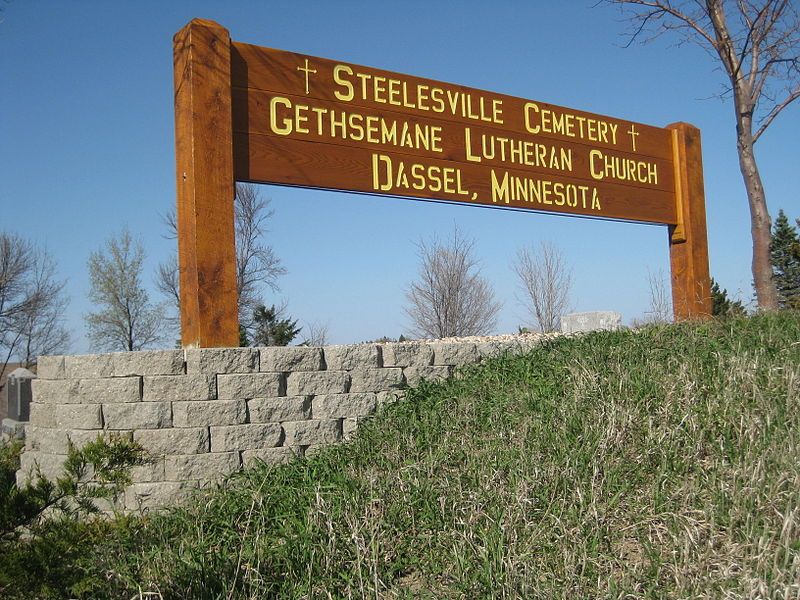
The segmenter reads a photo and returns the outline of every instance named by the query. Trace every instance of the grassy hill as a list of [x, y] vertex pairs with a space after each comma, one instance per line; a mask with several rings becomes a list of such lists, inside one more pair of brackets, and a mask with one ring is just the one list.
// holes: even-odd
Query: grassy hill
[[73, 595], [130, 598], [141, 592], [159, 592], [163, 598], [668, 598], [727, 597], [796, 598], [800, 593], [800, 315], [787, 313], [744, 319], [552, 339], [525, 356], [505, 357], [462, 371], [459, 379], [412, 390], [407, 400], [388, 407], [362, 428], [354, 441], [282, 467], [263, 467], [243, 472], [188, 506], [161, 515], [86, 526], [72, 550], [62, 552], [62, 569], [69, 567]]

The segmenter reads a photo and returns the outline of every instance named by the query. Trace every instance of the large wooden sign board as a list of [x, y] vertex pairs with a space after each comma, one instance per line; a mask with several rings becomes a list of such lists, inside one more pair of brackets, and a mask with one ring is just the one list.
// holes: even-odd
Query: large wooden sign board
[[236, 180], [438, 200], [668, 225], [675, 318], [679, 320], [707, 316], [711, 312], [700, 138], [699, 130], [683, 122], [660, 128], [548, 104], [346, 63], [230, 41], [228, 30], [213, 22], [195, 19], [174, 36], [179, 255], [183, 346], [213, 347], [239, 345], [233, 205]]

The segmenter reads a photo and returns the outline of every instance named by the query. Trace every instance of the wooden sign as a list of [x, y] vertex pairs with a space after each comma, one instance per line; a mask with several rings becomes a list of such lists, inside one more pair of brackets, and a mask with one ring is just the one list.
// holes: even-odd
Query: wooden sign
[[234, 42], [225, 29], [213, 22], [194, 20], [175, 36], [176, 139], [178, 171], [178, 206], [183, 346], [228, 346], [239, 342], [235, 305], [235, 264], [233, 246], [233, 193], [235, 180], [348, 191], [663, 224], [668, 226], [673, 250], [673, 290], [676, 318], [689, 318], [710, 313], [710, 303], [699, 131], [683, 123], [661, 128], [471, 88], [331, 60]]

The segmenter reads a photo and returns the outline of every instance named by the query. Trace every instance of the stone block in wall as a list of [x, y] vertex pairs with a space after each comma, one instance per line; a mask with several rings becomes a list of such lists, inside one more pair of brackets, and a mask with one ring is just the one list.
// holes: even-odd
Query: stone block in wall
[[216, 376], [207, 374], [192, 374], [194, 375], [156, 376], [143, 376], [143, 401], [173, 401], [208, 400], [216, 398]]
[[280, 424], [274, 423], [253, 423], [241, 425], [210, 427], [211, 449], [212, 453], [238, 450], [253, 449], [280, 446], [282, 439], [282, 430]]
[[112, 354], [113, 372], [115, 377], [142, 375], [184, 375], [184, 350], [160, 350], [155, 351], [118, 352]]
[[42, 477], [51, 481], [63, 475], [63, 468], [66, 457], [65, 455], [45, 453], [46, 452], [26, 451], [20, 455], [20, 468], [17, 472], [16, 476], [18, 485], [23, 485], [28, 482], [36, 480], [37, 475], [37, 468]]
[[32, 393], [34, 402], [67, 404], [72, 403], [136, 402], [141, 401], [141, 377], [124, 377], [118, 378], [60, 380], [33, 379], [32, 384]]
[[56, 427], [55, 412], [51, 404], [44, 404], [39, 402], [35, 402], [30, 405], [29, 423], [44, 427]]
[[164, 482], [135, 483], [128, 487], [125, 493], [124, 503], [126, 509], [131, 511], [156, 509], [182, 502], [188, 499], [199, 487], [198, 481], [172, 481]]
[[229, 452], [215, 452], [203, 454], [183, 455], [170, 455], [165, 457], [165, 477], [167, 481], [207, 480], [217, 478], [232, 473], [240, 468], [240, 454], [237, 450]]
[[476, 349], [480, 358], [485, 359], [493, 358], [501, 355], [507, 351], [507, 347], [500, 343], [489, 341], [491, 342], [480, 342], [476, 344]]
[[60, 429], [55, 429], [36, 426], [29, 423], [26, 429], [25, 444], [25, 451], [40, 452], [55, 454], [66, 454], [67, 448], [67, 444], [66, 433]]
[[80, 380], [51, 380], [36, 378], [31, 381], [32, 391], [32, 403], [49, 404], [63, 404], [80, 402], [79, 388]]
[[285, 433], [284, 446], [303, 446], [325, 444], [333, 443], [341, 440], [342, 431], [341, 424], [341, 420], [313, 420], [281, 423]]
[[114, 403], [139, 402], [142, 398], [142, 388], [141, 377], [135, 376], [131, 377], [121, 377], [98, 379], [79, 379], [76, 402], [84, 403]]
[[426, 366], [433, 364], [434, 352], [429, 343], [423, 343], [405, 342], [387, 344], [383, 346], [383, 367]]
[[349, 417], [342, 420], [342, 436], [344, 440], [349, 440], [353, 438], [357, 430], [359, 423], [364, 417]]
[[217, 394], [219, 399], [248, 399], [262, 397], [272, 397], [285, 395], [284, 375], [280, 373], [253, 373], [249, 374], [217, 374]]
[[162, 429], [141, 429], [134, 432], [134, 441], [138, 443], [152, 456], [159, 456], [173, 454], [197, 454], [210, 452], [209, 431], [207, 427], [174, 427]]
[[387, 368], [368, 368], [355, 370], [351, 374], [351, 384], [349, 390], [352, 392], [374, 392], [402, 388], [405, 384], [405, 380], [403, 374], [403, 369], [396, 367], [391, 367]]
[[57, 404], [52, 406], [55, 416], [55, 426], [62, 429], [101, 429], [103, 426], [103, 418], [100, 404]]
[[172, 402], [172, 408], [173, 426], [178, 427], [186, 427], [241, 424], [247, 422], [247, 405], [244, 399], [234, 400], [217, 400]]
[[434, 381], [442, 381], [450, 377], [453, 371], [453, 367], [448, 365], [434, 365], [425, 367], [408, 367], [403, 370], [406, 381], [409, 386], [415, 386], [419, 384], [421, 380]]
[[309, 419], [311, 415], [311, 396], [285, 396], [270, 398], [255, 398], [247, 401], [250, 423], [275, 423], [285, 421], [295, 421]]
[[405, 397], [406, 391], [404, 390], [389, 390], [389, 391], [376, 392], [377, 407], [381, 407], [385, 405], [394, 403]]
[[383, 366], [382, 357], [381, 346], [376, 344], [360, 344], [358, 345], [338, 345], [326, 346], [324, 349], [325, 362], [328, 370], [350, 370], [364, 368], [377, 368]]
[[250, 467], [255, 466], [259, 461], [271, 465], [278, 464], [285, 464], [295, 457], [301, 455], [298, 448], [282, 446], [282, 447], [245, 450], [241, 453], [244, 467]]
[[55, 355], [51, 356], [38, 356], [36, 369], [37, 373], [37, 378], [42, 379], [63, 379], [66, 377], [65, 364], [65, 356], [61, 355]]
[[149, 462], [145, 464], [135, 466], [131, 468], [131, 480], [136, 483], [147, 482], [157, 482], [164, 481], [165, 477], [165, 458], [162, 456], [151, 458]]
[[87, 444], [95, 441], [99, 438], [109, 441], [132, 439], [132, 432], [109, 432], [101, 430], [69, 430], [41, 427], [29, 424], [26, 429], [26, 450], [37, 451], [52, 454], [58, 454], [67, 455], [70, 440], [75, 448], [81, 448]]
[[336, 393], [347, 393], [350, 383], [350, 378], [349, 374], [343, 371], [319, 371], [317, 372], [294, 372], [287, 375], [286, 393], [288, 396], [309, 395]]
[[104, 378], [113, 376], [113, 358], [111, 354], [94, 354], [90, 355], [69, 355], [65, 356], [65, 377], [70, 380], [89, 378]]
[[336, 419], [346, 417], [351, 417], [364, 416], [370, 414], [375, 411], [377, 400], [376, 394], [371, 392], [365, 393], [331, 394], [314, 396], [312, 414], [314, 419]]
[[154, 429], [172, 426], [172, 419], [171, 404], [167, 402], [143, 402], [137, 403], [104, 404], [102, 410], [106, 429]]
[[186, 370], [187, 374], [251, 373], [259, 371], [259, 354], [257, 349], [251, 348], [195, 348], [186, 350]]
[[126, 441], [129, 442], [133, 440], [133, 432], [124, 430], [114, 431], [80, 430], [71, 430], [64, 433], [76, 448], [82, 448], [87, 444], [102, 439], [110, 443]]
[[260, 348], [260, 372], [314, 371], [326, 369], [323, 354], [323, 349], [318, 347], [268, 347]]
[[513, 353], [518, 354], [528, 352], [541, 345], [543, 339], [547, 339], [546, 337], [534, 336], [520, 336], [516, 341], [515, 345], [512, 351]]
[[443, 365], [456, 366], [456, 367], [477, 362], [480, 358], [475, 343], [454, 343], [435, 343], [431, 344], [434, 352], [434, 360], [433, 364], [438, 366]]

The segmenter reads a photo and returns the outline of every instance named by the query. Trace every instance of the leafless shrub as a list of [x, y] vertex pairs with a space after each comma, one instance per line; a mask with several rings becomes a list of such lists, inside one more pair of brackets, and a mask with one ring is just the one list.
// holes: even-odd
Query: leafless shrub
[[554, 243], [544, 241], [535, 248], [524, 247], [518, 250], [516, 260], [511, 266], [518, 277], [521, 293], [517, 298], [527, 311], [540, 330], [546, 333], [560, 329], [560, 317], [569, 310], [572, 281], [571, 269], [567, 265], [563, 253]]
[[673, 321], [673, 314], [671, 296], [671, 288], [667, 277], [663, 270], [660, 269], [654, 273], [648, 270], [647, 278], [648, 282], [648, 300], [649, 304], [648, 309], [643, 317], [635, 320], [632, 324], [634, 327], [643, 325], [668, 323]]
[[495, 301], [493, 292], [487, 280], [481, 275], [477, 259], [473, 256], [474, 240], [466, 238], [455, 226], [451, 239], [442, 243], [435, 237], [429, 242], [422, 240], [417, 245], [420, 262], [418, 279], [410, 284], [406, 293], [408, 304], [404, 310], [412, 322], [413, 335], [421, 337], [443, 338], [456, 336], [483, 335], [491, 332], [496, 325], [500, 304]]
[[317, 347], [324, 346], [328, 343], [329, 329], [329, 324], [316, 321], [310, 322], [304, 323], [303, 329], [306, 333], [300, 345]]
[[[262, 241], [268, 231], [266, 227], [268, 221], [275, 212], [269, 209], [270, 200], [261, 198], [257, 187], [253, 184], [237, 183], [234, 207], [235, 227], [237, 288], [239, 303], [239, 323], [251, 334], [253, 327], [253, 313], [256, 307], [263, 303], [261, 294], [264, 284], [273, 291], [278, 291], [277, 279], [286, 272], [274, 250]], [[178, 257], [172, 256], [158, 266], [155, 278], [155, 285], [175, 308], [175, 314], [169, 316], [170, 323], [177, 328], [179, 322], [180, 304]], [[175, 210], [164, 215], [163, 220], [168, 232], [167, 237], [171, 239], [177, 238], [177, 222]]]

